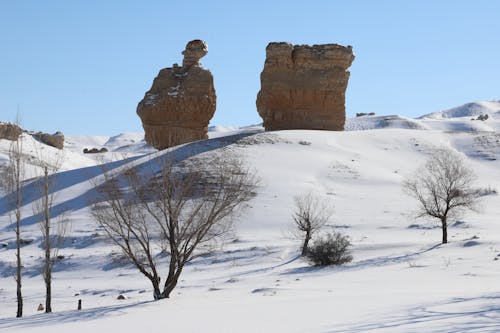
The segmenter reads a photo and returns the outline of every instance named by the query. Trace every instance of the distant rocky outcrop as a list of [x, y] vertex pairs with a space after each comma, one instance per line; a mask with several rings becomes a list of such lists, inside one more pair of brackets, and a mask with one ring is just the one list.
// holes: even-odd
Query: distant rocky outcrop
[[258, 111], [263, 120], [263, 125], [266, 130], [302, 129], [343, 130], [345, 121], [345, 94], [350, 73], [348, 69], [355, 58], [351, 46], [345, 47], [337, 44], [307, 45], [294, 45], [282, 42], [278, 43], [273, 42], [266, 47], [266, 58], [264, 68], [261, 74], [261, 89], [258, 94], [256, 103]]
[[0, 122], [0, 139], [4, 139], [12, 141], [16, 141], [23, 131], [20, 127], [14, 124], [10, 123], [8, 123]]
[[83, 149], [83, 153], [86, 154], [105, 153], [108, 152], [108, 149], [104, 147], [100, 149], [96, 148], [90, 148], [92, 149], [85, 148]]
[[62, 150], [64, 147], [64, 137], [63, 133], [58, 131], [57, 133], [51, 134], [41, 132], [33, 133], [32, 136], [43, 143]]
[[186, 49], [182, 53], [184, 57], [181, 68], [176, 64], [171, 68], [163, 68], [154, 80], [152, 87], [138, 104], [137, 113], [141, 119], [145, 133], [145, 141], [159, 150], [184, 143], [207, 138], [208, 124], [215, 111], [216, 105], [216, 96], [211, 72], [201, 67], [199, 60], [208, 53], [207, 44], [200, 40], [193, 40], [186, 45]]
[[63, 133], [59, 132], [52, 134], [45, 133], [39, 132], [26, 131], [17, 125], [9, 123], [0, 122], [0, 139], [5, 139], [13, 141], [15, 140], [24, 132], [33, 136], [33, 137], [41, 142], [59, 149], [63, 149], [64, 145], [64, 137]]
[[372, 116], [376, 115], [375, 114], [374, 112], [369, 112], [371, 113], [356, 113], [356, 117]]

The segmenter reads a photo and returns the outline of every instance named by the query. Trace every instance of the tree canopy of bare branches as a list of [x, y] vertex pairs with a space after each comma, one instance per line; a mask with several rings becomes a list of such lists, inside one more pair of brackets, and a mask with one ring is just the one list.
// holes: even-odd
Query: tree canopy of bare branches
[[294, 222], [295, 228], [293, 232], [294, 236], [300, 239], [303, 239], [301, 250], [303, 256], [307, 254], [308, 246], [311, 239], [328, 221], [332, 214], [332, 211], [324, 201], [322, 201], [316, 196], [311, 193], [294, 196], [294, 201], [295, 209], [292, 217]]
[[[198, 256], [213, 251], [215, 243], [230, 230], [233, 218], [243, 205], [252, 198], [257, 182], [253, 174], [245, 168], [240, 158], [229, 153], [213, 153], [203, 158], [194, 158], [177, 165], [163, 156], [149, 162], [148, 167], [140, 169], [132, 167], [116, 175], [104, 170], [105, 181], [100, 187], [101, 200], [93, 206], [93, 217], [103, 228], [109, 237], [144, 276], [152, 283], [155, 299], [168, 298], [175, 287], [186, 263]], [[166, 277], [162, 287], [161, 272], [164, 268], [159, 263], [163, 253], [169, 258], [165, 264]]]
[[33, 201], [32, 207], [34, 216], [38, 218], [43, 241], [44, 251], [44, 261], [42, 273], [46, 291], [45, 296], [45, 312], [48, 313], [52, 312], [52, 274], [53, 266], [57, 258], [59, 248], [67, 228], [67, 222], [64, 218], [64, 214], [59, 216], [56, 227], [52, 219], [52, 208], [54, 203], [55, 193], [54, 189], [56, 179], [54, 175], [61, 167], [63, 160], [63, 153], [58, 151], [55, 155], [44, 152], [45, 147], [42, 145], [36, 146], [37, 158], [36, 163], [41, 170], [41, 174], [35, 183], [37, 191], [38, 200]]
[[[10, 193], [12, 200], [8, 203], [11, 205], [13, 214], [15, 218], [16, 252], [16, 273], [15, 277], [16, 283], [17, 305], [17, 310], [16, 317], [23, 317], [22, 275], [21, 241], [21, 226], [22, 216], [23, 192], [22, 181], [24, 180], [25, 168], [25, 156], [23, 150], [22, 134], [16, 140], [12, 141], [9, 150], [9, 162], [7, 166], [6, 172], [2, 174], [5, 179], [2, 180], [2, 184], [5, 188], [6, 192]], [[19, 126], [19, 121], [17, 120], [15, 124]]]
[[441, 147], [433, 150], [430, 155], [425, 164], [418, 169], [415, 174], [404, 181], [403, 186], [407, 193], [418, 201], [417, 217], [429, 216], [440, 220], [442, 229], [442, 243], [448, 243], [447, 231], [448, 221], [451, 218], [456, 218], [466, 210], [474, 210], [476, 206], [477, 197], [471, 189], [476, 177], [472, 169], [466, 167], [463, 160], [457, 153], [450, 149], [445, 147]]

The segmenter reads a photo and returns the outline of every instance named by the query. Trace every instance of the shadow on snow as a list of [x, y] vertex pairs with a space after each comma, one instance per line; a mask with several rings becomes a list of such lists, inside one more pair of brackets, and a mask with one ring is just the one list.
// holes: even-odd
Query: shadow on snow
[[36, 327], [49, 325], [69, 323], [77, 321], [85, 321], [99, 319], [104, 317], [124, 315], [127, 309], [154, 302], [155, 301], [145, 301], [131, 304], [105, 306], [80, 310], [75, 310], [60, 312], [56, 312], [48, 314], [40, 314], [19, 318], [0, 318], [0, 330], [6, 329]]
[[[218, 149], [223, 148], [237, 142], [243, 138], [256, 134], [258, 132], [248, 132], [239, 134], [223, 137], [189, 143], [152, 154], [138, 156], [118, 161], [105, 164], [104, 167], [106, 171], [112, 173], [118, 171], [118, 177], [120, 172], [119, 168], [124, 166], [133, 162], [138, 163], [134, 166], [139, 172], [153, 165], [161, 165], [161, 161], [167, 159], [174, 163], [178, 163], [200, 154]], [[62, 172], [50, 176], [54, 179], [53, 186], [50, 192], [54, 193], [78, 184], [85, 183], [91, 183], [93, 179], [102, 175], [103, 170], [103, 166], [96, 166]], [[99, 201], [101, 196], [98, 188], [89, 185], [89, 189], [76, 197], [57, 203], [52, 208], [52, 218], [56, 218], [70, 212], [79, 210]], [[40, 187], [36, 180], [35, 181], [27, 182], [23, 189], [24, 196], [23, 201], [24, 206], [31, 204], [41, 197], [38, 190]], [[0, 216], [9, 213], [10, 209], [9, 202], [12, 202], [13, 194], [8, 194], [0, 199]], [[39, 220], [38, 216], [33, 214], [22, 219], [22, 225], [31, 225], [37, 223]], [[14, 224], [9, 224], [2, 230], [6, 231], [12, 229]]]
[[[375, 330], [383, 332], [416, 332], [451, 333], [459, 332], [468, 333], [495, 333], [500, 332], [500, 294], [494, 294], [490, 295], [467, 298], [455, 298], [441, 303], [437, 303], [425, 306], [421, 306], [409, 309], [407, 314], [398, 315], [373, 319], [372, 320], [364, 318], [363, 323], [339, 327], [324, 331], [330, 333], [340, 332], [345, 333], [352, 333], [371, 332]], [[462, 307], [464, 310], [452, 310], [457, 307]], [[482, 304], [475, 304], [480, 301]], [[448, 310], [447, 311], [447, 307], [452, 307]]]

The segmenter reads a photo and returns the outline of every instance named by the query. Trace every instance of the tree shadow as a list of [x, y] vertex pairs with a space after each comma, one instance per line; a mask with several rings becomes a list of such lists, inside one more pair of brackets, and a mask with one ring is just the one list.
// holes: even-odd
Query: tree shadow
[[246, 271], [234, 274], [231, 276], [238, 277], [246, 276], [258, 273], [269, 272], [274, 270], [292, 263], [300, 259], [302, 255], [295, 255], [288, 259], [284, 262], [279, 264], [261, 268]]
[[351, 264], [339, 266], [328, 266], [324, 267], [312, 266], [307, 266], [295, 268], [290, 269], [280, 274], [282, 275], [289, 275], [307, 273], [320, 271], [326, 269], [339, 271], [351, 271], [364, 269], [369, 268], [378, 267], [406, 262], [424, 253], [428, 252], [441, 246], [441, 244], [437, 244], [430, 247], [411, 253], [401, 255], [391, 256], [385, 256], [377, 257], [359, 261]]
[[[50, 192], [51, 194], [83, 182], [86, 182], [102, 173], [100, 166], [92, 166], [66, 171], [60, 172], [54, 175], [50, 175], [49, 180], [51, 185]], [[30, 179], [23, 182], [24, 184], [22, 188], [23, 196], [23, 205], [28, 205], [41, 198], [40, 189], [40, 182], [35, 179]], [[0, 199], [0, 215], [7, 214], [10, 210], [9, 203], [15, 202], [15, 194], [9, 193]], [[144, 156], [137, 156], [105, 164], [110, 170], [114, 169], [140, 158]]]
[[[500, 332], [500, 294], [492, 294], [483, 296], [468, 298], [454, 298], [444, 302], [421, 306], [409, 309], [407, 314], [391, 316], [370, 321], [365, 319], [362, 324], [355, 324], [323, 331], [330, 333], [338, 332], [347, 333], [352, 333], [371, 332], [375, 330], [385, 332], [416, 332], [451, 333], [459, 332], [466, 333], [495, 333]], [[433, 308], [446, 308], [446, 306], [472, 308], [471, 310], [438, 310]], [[482, 303], [476, 306], [477, 301]]]
[[[91, 204], [102, 201], [102, 197], [97, 186], [90, 183], [97, 177], [102, 177], [103, 170], [115, 174], [118, 178], [123, 168], [132, 165], [140, 172], [154, 165], [159, 166], [163, 164], [159, 161], [167, 160], [173, 163], [178, 163], [200, 154], [226, 147], [246, 137], [260, 133], [256, 130], [234, 135], [206, 140], [197, 141], [150, 154], [137, 156], [99, 166], [89, 167], [58, 173], [51, 176], [54, 186], [51, 188], [50, 193], [55, 193], [73, 186], [84, 183], [92, 184], [88, 190], [74, 197], [56, 204], [52, 207], [52, 218], [57, 218], [58, 216], [87, 207]], [[39, 190], [39, 185], [35, 179], [24, 184], [23, 191], [25, 195], [23, 199], [23, 206], [31, 204], [42, 197]], [[13, 201], [13, 193], [0, 198], [0, 215], [6, 214], [11, 210], [8, 203]], [[22, 225], [33, 225], [39, 221], [36, 215], [32, 214], [22, 219]], [[12, 229], [14, 225], [14, 222], [2, 228], [5, 231]]]
[[155, 302], [153, 301], [144, 301], [136, 303], [129, 304], [105, 306], [87, 309], [58, 312], [47, 314], [38, 314], [21, 318], [0, 318], [0, 331], [4, 329], [6, 330], [16, 328], [24, 328], [45, 326], [49, 325], [69, 323], [77, 321], [86, 321], [98, 319], [105, 317], [125, 315], [127, 312], [124, 310]]

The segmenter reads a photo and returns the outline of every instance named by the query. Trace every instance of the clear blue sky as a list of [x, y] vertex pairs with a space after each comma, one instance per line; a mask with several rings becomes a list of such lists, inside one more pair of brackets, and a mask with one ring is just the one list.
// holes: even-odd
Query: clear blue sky
[[350, 1], [322, 0], [294, 1], [290, 0], [208, 1], [48, 0], [44, 1], [0, 0], [0, 120], [14, 121], [18, 106], [24, 128], [52, 132], [60, 130], [67, 134], [91, 134], [112, 135], [124, 132], [142, 132], [141, 123], [135, 112], [137, 104], [142, 98], [160, 69], [182, 61], [181, 52], [188, 41], [199, 37], [209, 44], [209, 53], [201, 62], [213, 73], [217, 95], [217, 111], [210, 125], [248, 125], [262, 122], [255, 108], [255, 99], [260, 86], [259, 76], [265, 59], [265, 48], [269, 41], [286, 41], [298, 44], [336, 43], [353, 46], [356, 55], [347, 92], [346, 108], [348, 116], [360, 112], [375, 112], [379, 114], [397, 114], [412, 117], [477, 100], [500, 99], [500, 1], [490, 0]]

